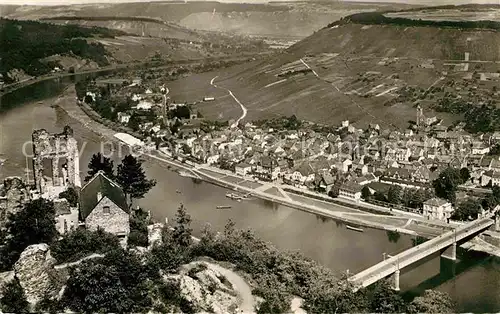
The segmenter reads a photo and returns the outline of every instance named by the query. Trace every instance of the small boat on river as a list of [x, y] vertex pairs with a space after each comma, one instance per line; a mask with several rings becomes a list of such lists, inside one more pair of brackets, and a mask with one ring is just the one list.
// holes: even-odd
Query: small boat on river
[[359, 232], [363, 232], [364, 230], [360, 228], [351, 226], [350, 225], [346, 225], [346, 227], [347, 229]]
[[217, 208], [215, 209], [229, 209], [232, 207], [228, 205], [220, 205], [215, 207]]

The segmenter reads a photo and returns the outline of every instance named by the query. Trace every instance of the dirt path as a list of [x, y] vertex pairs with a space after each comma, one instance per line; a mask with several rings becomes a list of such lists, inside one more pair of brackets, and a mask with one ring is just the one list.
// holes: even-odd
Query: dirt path
[[251, 288], [242, 277], [233, 271], [229, 269], [220, 266], [216, 264], [207, 263], [206, 262], [207, 266], [223, 275], [233, 286], [234, 289], [242, 300], [239, 308], [241, 312], [246, 313], [255, 313], [254, 307], [255, 301], [252, 292]]
[[243, 112], [241, 117], [234, 123], [230, 126], [233, 128], [237, 126], [238, 126], [239, 122], [245, 118], [247, 114], [248, 110], [247, 109], [239, 100], [233, 93], [231, 90], [221, 87], [218, 86], [214, 83], [215, 79], [219, 76], [215, 76], [210, 82], [210, 83], [213, 87], [226, 90], [229, 94], [240, 106]]

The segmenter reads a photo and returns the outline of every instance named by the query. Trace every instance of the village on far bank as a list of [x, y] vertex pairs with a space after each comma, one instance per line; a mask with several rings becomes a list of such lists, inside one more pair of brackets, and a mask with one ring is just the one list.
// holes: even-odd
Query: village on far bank
[[76, 86], [79, 105], [89, 114], [97, 116], [109, 126], [123, 133], [116, 135], [128, 144], [159, 151], [169, 157], [185, 163], [200, 164], [233, 171], [236, 175], [300, 188], [358, 202], [362, 201], [421, 214], [428, 218], [445, 221], [474, 219], [499, 205], [500, 194], [495, 187], [500, 186], [500, 132], [472, 134], [464, 130], [465, 122], [455, 123], [451, 126], [444, 126], [436, 116], [427, 116], [419, 104], [415, 104], [415, 119], [406, 130], [383, 129], [379, 124], [371, 124], [363, 130], [346, 120], [336, 127], [298, 120], [295, 116], [248, 122], [205, 120], [197, 108], [204, 104], [216, 101], [215, 97], [207, 94], [196, 102], [171, 101], [168, 96], [169, 90], [165, 85], [143, 83], [141, 79], [125, 80], [84, 81]]

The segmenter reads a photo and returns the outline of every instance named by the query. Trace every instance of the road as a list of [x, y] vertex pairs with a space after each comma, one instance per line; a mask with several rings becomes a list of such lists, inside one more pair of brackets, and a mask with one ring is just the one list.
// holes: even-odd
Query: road
[[239, 104], [241, 108], [243, 113], [237, 121], [231, 125], [231, 128], [233, 128], [237, 127], [241, 120], [242, 121], [246, 116], [248, 111], [247, 109], [239, 100], [233, 93], [232, 91], [226, 88], [220, 87], [218, 86], [214, 83], [215, 79], [219, 76], [215, 76], [210, 82], [210, 83], [213, 87], [222, 89], [227, 91], [232, 98]]
[[229, 269], [225, 268], [213, 263], [204, 263], [210, 268], [218, 272], [224, 276], [231, 284], [233, 288], [238, 294], [241, 299], [241, 302], [239, 306], [239, 310], [243, 313], [255, 313], [254, 305], [255, 301], [253, 296], [251, 287], [247, 283], [242, 277], [233, 271]]

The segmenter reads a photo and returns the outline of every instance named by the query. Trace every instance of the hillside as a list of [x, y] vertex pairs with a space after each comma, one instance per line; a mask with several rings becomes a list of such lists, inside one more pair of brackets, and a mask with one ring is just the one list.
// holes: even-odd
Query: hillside
[[191, 29], [227, 32], [244, 35], [273, 36], [295, 36], [304, 37], [323, 27], [335, 19], [358, 12], [407, 8], [415, 6], [395, 4], [358, 3], [340, 2], [315, 1], [301, 2], [271, 2], [267, 4], [253, 4], [221, 3], [213, 1], [185, 1], [180, 2], [163, 2], [108, 4], [97, 4], [47, 7], [39, 6], [24, 6], [8, 10], [6, 17], [20, 19], [32, 19], [51, 18], [64, 16], [93, 17], [107, 16], [118, 17], [141, 17], [158, 19], [178, 24]]
[[87, 41], [93, 38], [113, 38], [119, 35], [123, 35], [126, 33], [96, 27], [90, 28], [82, 28], [75, 26], [59, 26], [36, 22], [28, 21], [17, 21], [4, 19], [0, 19], [0, 73], [7, 77], [7, 73], [13, 70], [20, 70], [29, 75], [38, 75], [46, 73], [53, 69], [58, 64], [49, 62], [42, 62], [41, 59], [58, 54], [63, 54], [79, 58], [88, 59], [102, 66], [109, 63], [106, 52], [102, 44]]
[[[447, 98], [452, 100], [460, 98], [462, 102], [474, 104], [490, 103], [494, 105], [500, 100], [494, 88], [499, 83], [500, 33], [491, 29], [486, 29], [432, 25], [422, 26], [358, 23], [347, 18], [319, 31], [294, 45], [285, 52], [270, 59], [218, 76], [217, 85], [231, 89], [248, 109], [248, 120], [295, 114], [300, 118], [321, 123], [336, 124], [343, 120], [348, 119], [360, 126], [365, 126], [369, 123], [376, 123], [385, 128], [406, 128], [410, 119], [415, 120], [417, 103], [422, 103], [426, 115], [435, 115], [447, 124], [453, 123], [461, 115], [451, 114], [436, 104]], [[471, 121], [470, 130], [477, 129], [476, 121]], [[206, 106], [206, 115], [213, 109]]]

